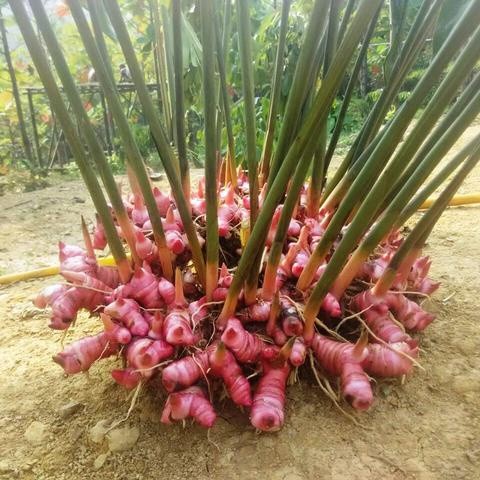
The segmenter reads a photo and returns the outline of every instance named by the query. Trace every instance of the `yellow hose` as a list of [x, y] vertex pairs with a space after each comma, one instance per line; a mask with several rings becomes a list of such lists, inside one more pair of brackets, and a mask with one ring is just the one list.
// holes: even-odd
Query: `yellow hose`
[[[51, 276], [59, 274], [59, 266], [50, 266], [52, 267], [47, 267], [24, 272], [9, 274], [0, 277], [0, 285], [13, 283], [42, 277]], [[480, 203], [480, 193], [472, 193], [474, 194], [457, 195], [450, 201], [449, 205], [452, 206]], [[98, 262], [101, 266], [115, 266], [115, 262], [112, 256], [100, 258], [99, 257]], [[436, 199], [434, 198], [428, 198], [419, 208], [419, 210], [423, 210], [429, 208]], [[130, 258], [129, 254], [126, 255]]]
[[[480, 193], [471, 193], [473, 194], [458, 195], [452, 198], [448, 206], [453, 206], [464, 205], [469, 204], [480, 203]], [[429, 208], [434, 202], [437, 198], [428, 198], [419, 208], [420, 210]]]
[[[50, 266], [29, 271], [10, 274], [0, 276], [0, 285], [4, 284], [8, 284], [32, 279], [55, 275], [59, 274], [60, 270], [58, 266]], [[97, 260], [100, 266], [116, 266], [113, 256], [108, 256], [106, 257], [100, 258]], [[129, 253], [126, 257], [130, 258]]]

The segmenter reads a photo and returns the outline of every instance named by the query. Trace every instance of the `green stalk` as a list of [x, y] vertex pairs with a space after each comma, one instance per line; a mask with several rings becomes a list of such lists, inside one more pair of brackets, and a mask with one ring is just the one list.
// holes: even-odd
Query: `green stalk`
[[[262, 294], [263, 298], [270, 299], [274, 288], [277, 269], [280, 261], [287, 234], [288, 226], [298, 199], [299, 194], [305, 178], [312, 152], [306, 151], [298, 165], [290, 185], [289, 189], [276, 230], [273, 242], [270, 250], [265, 273]], [[381, 1], [376, 13], [370, 22], [368, 31], [362, 45], [362, 51], [367, 48], [369, 39], [375, 28], [382, 3]]]
[[162, 224], [143, 159], [133, 136], [108, 69], [105, 65], [105, 61], [98, 49], [81, 7], [79, 0], [67, 0], [69, 7], [86, 50], [89, 56], [105, 95], [124, 145], [128, 162], [134, 172], [142, 193], [152, 226], [154, 238], [158, 248], [163, 275], [168, 279], [173, 279], [172, 257], [171, 253], [167, 247]]
[[367, 53], [371, 38], [375, 30], [376, 25], [381, 8], [381, 5], [375, 16], [370, 23], [362, 44], [361, 48], [354, 65], [351, 74], [338, 115], [333, 132], [330, 139], [325, 157], [325, 172], [327, 172], [342, 130], [345, 117], [357, 82], [360, 69], [365, 56]]
[[[254, 227], [258, 212], [258, 192], [259, 184], [257, 171], [255, 117], [254, 98], [253, 64], [251, 54], [251, 40], [249, 10], [249, 3], [244, 0], [236, 0], [237, 10], [239, 42], [239, 46], [242, 68], [242, 81], [244, 101], [245, 123], [247, 142], [247, 161], [249, 176], [250, 220], [249, 230], [251, 231]], [[262, 251], [258, 251], [253, 265], [245, 283], [244, 294], [246, 303], [251, 304], [255, 302], [257, 293], [259, 271], [261, 266]]]
[[272, 155], [272, 151], [277, 118], [277, 114], [281, 96], [281, 82], [283, 70], [286, 39], [288, 24], [288, 18], [291, 2], [291, 0], [283, 0], [278, 43], [273, 77], [271, 90], [270, 105], [268, 119], [260, 165], [260, 182], [262, 187], [268, 177]]
[[275, 285], [278, 267], [281, 259], [281, 255], [284, 247], [288, 229], [294, 210], [297, 205], [299, 195], [308, 171], [308, 167], [311, 161], [311, 154], [315, 144], [312, 142], [310, 151], [305, 151], [296, 169], [288, 191], [276, 229], [274, 238], [269, 253], [264, 278], [262, 289], [262, 298], [268, 301], [272, 300], [275, 290]]
[[459, 98], [424, 143], [413, 159], [412, 159], [400, 178], [395, 183], [391, 192], [384, 202], [386, 206], [410, 177], [418, 166], [422, 159], [431, 149], [444, 133], [457, 118], [475, 95], [480, 89], [480, 73], [477, 73], [475, 77], [461, 94]]
[[183, 62], [182, 39], [182, 20], [181, 1], [172, 1], [173, 52], [174, 70], [175, 115], [177, 147], [180, 171], [180, 177], [185, 198], [189, 201], [190, 197], [190, 178], [185, 135], [184, 87], [183, 80]]
[[126, 283], [130, 279], [131, 269], [111, 215], [110, 211], [98, 181], [89, 164], [87, 155], [79, 138], [74, 124], [71, 119], [49, 66], [48, 60], [30, 22], [29, 16], [23, 3], [14, 0], [10, 0], [9, 3], [35, 66], [44, 86], [52, 108], [67, 140], [92, 199], [96, 210], [100, 217], [105, 229], [107, 240], [113, 256], [117, 264], [122, 281]]
[[172, 138], [177, 145], [176, 130], [173, 126], [175, 122], [175, 111], [172, 103], [174, 96], [174, 75], [172, 58], [173, 60], [173, 35], [169, 18], [169, 12], [165, 2], [160, 0], [160, 11], [163, 34], [164, 58], [163, 56], [165, 70], [167, 76], [168, 92], [172, 122]]
[[[395, 225], [400, 227], [399, 218], [407, 203], [458, 139], [480, 111], [480, 90], [460, 115], [432, 149], [428, 153], [398, 194], [391, 202], [352, 256], [340, 274], [335, 273], [336, 279], [331, 293], [339, 297], [348, 286], [359, 269], [361, 264]], [[362, 211], [363, 204], [344, 237], [349, 237], [345, 242], [351, 241], [350, 250], [354, 247], [359, 238], [353, 236], [353, 229], [358, 228], [354, 223], [359, 218], [358, 222], [369, 222]], [[427, 192], [422, 191], [422, 203], [426, 198]]]
[[[386, 169], [384, 175], [387, 179], [398, 178], [402, 173], [413, 157], [415, 161], [415, 154], [419, 148], [424, 143], [425, 135], [429, 134], [444, 111], [448, 107], [450, 102], [454, 97], [456, 93], [470, 73], [473, 66], [480, 55], [475, 47], [480, 41], [480, 28], [477, 28], [476, 34], [466, 46], [463, 53], [452, 67], [452, 70], [448, 73], [446, 77], [423, 112], [419, 120], [415, 125], [412, 131]], [[442, 121], [439, 127], [440, 131], [435, 134], [420, 151], [420, 156], [417, 160], [417, 164], [428, 152], [457, 117], [447, 115], [449, 123]], [[458, 109], [456, 114], [461, 114], [462, 110]], [[472, 90], [470, 94], [475, 94], [476, 90]], [[390, 182], [389, 189], [392, 190]], [[414, 165], [412, 171], [417, 166]]]
[[233, 281], [219, 319], [220, 324], [224, 323], [234, 312], [240, 291], [244, 280], [252, 264], [258, 255], [259, 245], [264, 245], [271, 219], [275, 209], [283, 197], [287, 184], [290, 179], [294, 169], [305, 150], [312, 147], [316, 141], [316, 127], [328, 113], [327, 109], [336, 93], [341, 79], [356, 48], [364, 30], [364, 25], [370, 21], [382, 0], [376, 0], [362, 3], [355, 16], [315, 99], [314, 103], [284, 160], [274, 180], [266, 197], [255, 226], [252, 231], [239, 262]]
[[423, 203], [453, 172], [469, 155], [471, 155], [480, 142], [480, 134], [479, 134], [456, 154], [447, 164], [447, 165], [438, 172], [421, 191], [416, 194], [404, 208], [398, 217], [397, 221], [393, 224], [393, 229], [398, 228], [406, 222], [420, 207]]
[[[319, 209], [322, 188], [324, 184], [325, 170], [325, 159], [327, 139], [328, 134], [327, 127], [328, 116], [319, 127], [320, 132], [318, 144], [312, 162], [312, 171], [310, 183], [308, 191], [307, 212], [309, 216], [314, 217]], [[338, 25], [339, 3], [337, 0], [331, 0], [330, 6], [328, 26], [326, 36], [326, 43], [324, 55], [323, 70], [323, 76], [327, 73], [336, 49], [338, 33]]]
[[200, 4], [201, 32], [202, 38], [203, 78], [205, 129], [205, 187], [206, 209], [206, 246], [207, 250], [206, 269], [206, 289], [207, 301], [211, 301], [212, 292], [217, 287], [218, 277], [218, 262], [219, 248], [218, 225], [217, 186], [217, 173], [215, 109], [215, 87], [214, 32], [211, 27], [211, 22], [214, 17], [212, 0], [203, 0]]
[[328, 133], [327, 130], [327, 119], [325, 119], [322, 125], [319, 126], [318, 140], [312, 161], [312, 170], [307, 197], [307, 215], [310, 217], [315, 217], [319, 210], [322, 188], [324, 184], [325, 174], [324, 175], [325, 167], [325, 157]]
[[268, 181], [269, 189], [272, 184], [291, 146], [297, 123], [300, 117], [302, 107], [309, 91], [305, 87], [305, 79], [309, 78], [312, 67], [312, 61], [322, 33], [317, 26], [322, 25], [327, 12], [328, 4], [327, 0], [315, 0], [304, 39], [297, 62], [295, 72], [285, 110], [274, 157], [270, 167], [270, 171]]
[[258, 182], [257, 169], [256, 146], [255, 112], [254, 101], [254, 89], [253, 68], [251, 50], [251, 46], [252, 38], [250, 30], [249, 2], [244, 0], [236, 0], [238, 26], [239, 50], [241, 62], [242, 84], [244, 107], [244, 117], [246, 136], [247, 164], [248, 168], [250, 209], [250, 231], [254, 227], [258, 212]]
[[[368, 148], [369, 155], [373, 150], [370, 140], [378, 138], [378, 133], [385, 116], [400, 88], [408, 71], [423, 47], [425, 38], [433, 22], [438, 14], [439, 6], [443, 0], [437, 0], [432, 4], [433, 0], [424, 0], [412, 26], [402, 49], [392, 70], [394, 73], [370, 113], [355, 141], [333, 177], [326, 185], [324, 195], [326, 199], [336, 187], [337, 195], [334, 199], [341, 198], [348, 186], [344, 181], [340, 183], [348, 169], [355, 163], [351, 177], [356, 176], [364, 164], [356, 162], [359, 154], [364, 154]], [[368, 158], [364, 155], [363, 158]]]
[[347, 32], [347, 27], [349, 23], [351, 16], [353, 12], [356, 0], [348, 0], [342, 19], [338, 32], [337, 45], [340, 45], [343, 40], [346, 30]]
[[457, 173], [430, 208], [421, 218], [396, 252], [382, 276], [374, 287], [374, 291], [384, 291], [392, 284], [397, 272], [406, 258], [412, 250], [419, 251], [422, 249], [427, 239], [440, 217], [463, 182], [468, 175], [480, 160], [480, 144], [477, 137], [477, 144], [474, 150]]
[[148, 0], [149, 10], [149, 20], [154, 32], [152, 43], [152, 48], [153, 64], [155, 76], [155, 80], [157, 85], [157, 100], [159, 112], [163, 115], [163, 109], [161, 92], [162, 86], [161, 82], [162, 82], [160, 70], [160, 66], [159, 59], [157, 53], [158, 49], [157, 47], [156, 34], [155, 29], [156, 29], [153, 10], [153, 0]]
[[384, 77], [386, 82], [388, 82], [393, 64], [398, 56], [402, 42], [402, 32], [406, 18], [406, 13], [408, 6], [408, 1], [402, 0], [390, 0], [389, 5], [389, 17], [390, 23], [389, 27], [390, 31], [390, 45], [388, 53], [384, 63]]
[[151, 132], [171, 187], [172, 191], [188, 240], [196, 272], [202, 285], [205, 285], [205, 263], [194, 225], [190, 213], [190, 206], [184, 197], [181, 183], [176, 168], [176, 158], [169, 144], [149, 93], [132, 44], [118, 5], [115, 0], [106, 0], [107, 12], [118, 39], [132, 76], [141, 103], [143, 108], [143, 112], [149, 124]]
[[343, 291], [357, 272], [362, 263], [391, 229], [398, 216], [408, 201], [468, 126], [475, 118], [480, 110], [480, 91], [441, 139], [429, 153], [414, 173], [369, 232], [341, 272], [350, 252], [355, 246], [360, 234], [368, 223], [369, 214], [366, 208], [366, 200], [362, 205], [336, 249], [328, 264], [324, 273], [315, 287], [305, 309], [306, 314], [305, 318], [314, 319], [324, 297], [335, 280], [335, 284], [332, 293], [336, 295]]
[[367, 129], [361, 133], [360, 141], [356, 148], [353, 162], [361, 154], [365, 145], [369, 144], [371, 140], [379, 130], [387, 112], [395, 98], [406, 76], [423, 47], [426, 38], [430, 30], [430, 27], [437, 18], [440, 6], [444, 0], [438, 0], [427, 10], [430, 2], [426, 1], [422, 6], [411, 29], [402, 49], [395, 61], [392, 70], [397, 75], [390, 75], [391, 79], [388, 83], [384, 98], [381, 97], [375, 106], [371, 116], [367, 121]]
[[[214, 18], [215, 37], [216, 47], [216, 55], [221, 56], [223, 61], [225, 61], [225, 57], [222, 45], [223, 31], [220, 25], [221, 19], [223, 17], [223, 27], [225, 27], [226, 13], [231, 13], [224, 11], [227, 9], [227, 5], [231, 8], [231, 3], [227, 1], [223, 6], [223, 12], [218, 11]], [[222, 146], [222, 135], [224, 112], [221, 80], [217, 86], [218, 91], [217, 100], [216, 123], [216, 139], [217, 143], [216, 148], [218, 152], [221, 152]], [[228, 172], [226, 169], [226, 178], [221, 180], [228, 182]], [[228, 151], [228, 136], [227, 138], [227, 153]], [[221, 70], [219, 66], [217, 70]], [[220, 171], [219, 175], [221, 175]]]
[[104, 59], [104, 63], [109, 73], [114, 84], [115, 82], [115, 76], [112, 67], [110, 58], [104, 36], [102, 28], [100, 24], [99, 18], [100, 18], [99, 8], [104, 8], [102, 4], [101, 5], [102, 0], [87, 0], [88, 8], [90, 12], [90, 19], [91, 19], [94, 36], [97, 43], [97, 46], [103, 59]]
[[[471, 33], [480, 14], [480, 8], [463, 17], [416, 87], [397, 114], [360, 172], [353, 180], [347, 193], [341, 202], [321, 240], [312, 255], [297, 284], [298, 288], [305, 289], [311, 282], [318, 267], [325, 257], [355, 205], [367, 192], [372, 182], [384, 168], [420, 106], [452, 56], [458, 51], [459, 46]], [[474, 64], [480, 53], [475, 47], [471, 48], [467, 46], [462, 52], [454, 66], [435, 93], [414, 130], [382, 176], [368, 193], [367, 197], [362, 204], [362, 212], [365, 212], [366, 218], [372, 218], [391, 187], [391, 177], [396, 178], [405, 167], [408, 160], [425, 137], [423, 128], [432, 128], [436, 120], [453, 96], [456, 90]], [[469, 45], [473, 47], [480, 36], [480, 27], [470, 41]], [[352, 227], [354, 221], [359, 222], [358, 212], [349, 229], [357, 237], [362, 234]], [[364, 217], [360, 227], [365, 229], [369, 226]], [[315, 305], [312, 299], [310, 305]], [[346, 178], [350, 179], [348, 173]]]
[[30, 5], [38, 26], [41, 32], [54, 63], [72, 109], [77, 119], [81, 131], [84, 135], [91, 156], [94, 160], [107, 192], [118, 222], [121, 227], [129, 246], [136, 265], [141, 265], [141, 261], [136, 252], [135, 237], [134, 232], [109, 164], [102, 147], [96, 135], [85, 110], [75, 84], [60, 46], [49, 21], [46, 11], [41, 3], [34, 0], [29, 0]]
[[[235, 158], [234, 140], [230, 106], [230, 101], [227, 89], [227, 85], [225, 63], [226, 54], [220, 35], [218, 23], [219, 22], [215, 21], [215, 30], [216, 48], [218, 68], [220, 77], [220, 92], [222, 99], [224, 117], [227, 136], [227, 156], [226, 165], [227, 173], [226, 177], [234, 186], [236, 181]], [[228, 26], [230, 22], [226, 20], [230, 18], [230, 1], [227, 0], [225, 10], [224, 33], [226, 29], [229, 30]], [[219, 129], [218, 124], [221, 124], [221, 115], [218, 115], [217, 121], [217, 133]], [[223, 41], [228, 42], [224, 34]], [[221, 139], [217, 138], [217, 142]]]
[[[315, 97], [318, 92], [318, 89], [321, 84], [321, 77], [323, 61], [325, 54], [327, 32], [324, 31], [315, 50], [313, 57], [310, 60], [311, 66], [309, 76], [304, 82], [304, 88], [307, 93], [301, 109], [300, 115], [294, 127], [296, 133], [300, 128], [313, 104]], [[319, 28], [326, 31], [326, 26], [322, 24]], [[295, 133], [292, 133], [292, 138], [295, 138]]]
[[167, 70], [165, 56], [164, 34], [161, 27], [158, 0], [151, 0], [152, 4], [152, 8], [153, 24], [155, 37], [157, 61], [159, 70], [160, 84], [159, 86], [162, 105], [162, 111], [164, 119], [166, 131], [169, 139], [172, 139], [172, 117], [169, 91], [169, 87], [167, 79]]
[[331, 0], [330, 6], [329, 17], [326, 41], [326, 46], [324, 56], [323, 71], [323, 75], [325, 76], [331, 63], [336, 51], [337, 47], [339, 25], [338, 23], [339, 11], [340, 3], [336, 0]]

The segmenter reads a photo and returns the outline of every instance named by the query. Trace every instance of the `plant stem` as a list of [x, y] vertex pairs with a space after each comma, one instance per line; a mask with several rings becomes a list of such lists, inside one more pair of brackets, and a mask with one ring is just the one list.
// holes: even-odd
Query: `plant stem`
[[392, 228], [398, 228], [406, 222], [422, 205], [425, 201], [453, 172], [473, 151], [480, 141], [480, 135], [479, 134], [459, 151], [431, 181], [419, 192], [412, 198], [399, 215]]
[[[127, 160], [135, 174], [142, 192], [152, 226], [154, 238], [158, 249], [163, 274], [168, 280], [173, 278], [172, 258], [171, 253], [167, 247], [161, 219], [151, 187], [149, 178], [142, 158], [124, 113], [109, 71], [105, 66], [105, 59], [101, 56], [84, 15], [83, 10], [78, 0], [67, 0], [71, 12], [85, 47], [106, 97], [125, 147]], [[130, 66], [130, 70], [133, 75], [133, 70]]]
[[190, 206], [184, 197], [181, 183], [176, 168], [176, 159], [161, 124], [150, 96], [132, 44], [122, 17], [120, 9], [115, 0], [105, 0], [108, 6], [107, 10], [125, 56], [142, 105], [144, 114], [149, 124], [153, 138], [163, 164], [179, 212], [192, 254], [193, 261], [200, 283], [205, 287], [205, 265], [202, 251], [198, 239], [196, 230], [190, 214]]
[[271, 91], [270, 103], [268, 119], [260, 165], [260, 181], [261, 187], [266, 182], [269, 174], [275, 130], [277, 119], [277, 113], [281, 96], [281, 82], [283, 70], [285, 51], [286, 37], [288, 26], [288, 17], [290, 9], [291, 0], [283, 0], [278, 43], [273, 77]]
[[348, 0], [342, 19], [338, 32], [337, 44], [340, 45], [343, 40], [344, 36], [354, 8], [356, 0]]
[[381, 294], [388, 290], [392, 284], [398, 270], [406, 258], [412, 250], [419, 251], [424, 245], [426, 240], [433, 229], [436, 223], [467, 176], [477, 164], [480, 159], [480, 143], [477, 136], [476, 147], [460, 169], [427, 212], [421, 218], [406, 238], [391, 260], [388, 266], [378, 281], [373, 290], [376, 295]]
[[94, 161], [104, 184], [116, 217], [129, 246], [136, 265], [142, 265], [136, 251], [134, 231], [130, 220], [126, 211], [112, 172], [102, 147], [94, 131], [82, 102], [62, 51], [48, 18], [46, 11], [41, 3], [34, 0], [29, 0], [30, 6], [35, 16], [37, 25], [43, 36], [46, 45], [50, 53], [67, 96], [78, 123], [87, 143], [90, 154]]
[[160, 94], [162, 105], [162, 109], [167, 135], [170, 140], [172, 137], [172, 117], [169, 91], [169, 87], [167, 79], [167, 70], [165, 56], [164, 34], [161, 27], [158, 0], [151, 0], [152, 6], [152, 13], [155, 38], [155, 47], [159, 72], [160, 90]]
[[213, 290], [217, 287], [218, 277], [218, 265], [219, 247], [218, 224], [217, 188], [216, 124], [215, 105], [215, 78], [214, 55], [215, 48], [214, 39], [214, 32], [211, 27], [211, 22], [214, 17], [212, 0], [203, 0], [200, 4], [201, 32], [202, 36], [203, 74], [204, 109], [205, 119], [205, 187], [206, 209], [206, 226], [207, 230], [206, 243], [207, 252], [206, 267], [206, 291], [207, 301], [211, 301]]
[[160, 11], [163, 35], [162, 35], [164, 55], [163, 58], [167, 81], [168, 91], [168, 100], [170, 104], [171, 126], [171, 137], [176, 145], [177, 143], [176, 130], [173, 126], [175, 122], [175, 111], [172, 103], [174, 96], [174, 75], [172, 58], [173, 60], [173, 36], [171, 28], [171, 23], [169, 19], [169, 13], [166, 2], [160, 0]]
[[[475, 119], [480, 110], [480, 90], [457, 119], [423, 160], [401, 190], [393, 200], [350, 258], [340, 274], [340, 271], [353, 245], [352, 237], [358, 241], [358, 237], [354, 237], [357, 219], [364, 215], [364, 211], [358, 212], [327, 266], [328, 274], [335, 275], [335, 282], [332, 289], [333, 295], [340, 295], [358, 271], [361, 265], [390, 230], [397, 221], [400, 213], [408, 201], [453, 145], [471, 122]], [[338, 254], [349, 241], [351, 248], [345, 250], [342, 257]], [[330, 264], [334, 265], [330, 271]], [[361, 210], [366, 206], [362, 204]]]
[[239, 50], [241, 62], [243, 98], [244, 104], [244, 113], [247, 148], [247, 159], [249, 186], [250, 208], [250, 229], [251, 231], [254, 227], [258, 212], [258, 182], [257, 169], [256, 146], [255, 112], [254, 101], [254, 86], [253, 69], [251, 49], [251, 43], [252, 39], [250, 29], [249, 2], [244, 0], [236, 0], [238, 24], [239, 46]]
[[[92, 23], [92, 27], [95, 40], [99, 51], [104, 61], [104, 64], [107, 69], [111, 79], [114, 84], [115, 82], [115, 76], [112, 67], [110, 58], [104, 36], [102, 28], [99, 19], [100, 14], [99, 9], [103, 9], [104, 7], [101, 0], [87, 0], [88, 9], [91, 12], [90, 17]], [[106, 12], [103, 12], [104, 17]]]
[[371, 21], [362, 43], [361, 48], [354, 65], [344, 96], [340, 110], [338, 114], [334, 129], [329, 142], [327, 151], [325, 155], [325, 172], [327, 172], [342, 130], [345, 117], [358, 79], [358, 75], [364, 58], [367, 53], [370, 41], [375, 30], [376, 25], [381, 8], [381, 5], [375, 17]]
[[395, 183], [390, 194], [385, 200], [385, 205], [387, 205], [409, 179], [424, 157], [433, 147], [452, 124], [462, 113], [464, 109], [470, 102], [480, 88], [480, 73], [477, 73], [475, 77], [461, 94], [459, 98], [423, 144], [421, 148], [410, 162], [400, 178]]
[[[318, 267], [325, 257], [345, 222], [361, 196], [366, 194], [372, 181], [377, 178], [395, 149], [418, 109], [452, 56], [458, 51], [459, 44], [463, 43], [464, 38], [469, 36], [477, 19], [474, 13], [480, 16], [480, 8], [475, 12], [471, 12], [471, 18], [465, 15], [435, 58], [425, 74], [390, 125], [358, 175], [354, 179], [347, 193], [341, 202], [321, 240], [317, 246], [297, 283], [298, 289], [305, 289], [311, 282]], [[356, 214], [354, 222], [366, 230], [368, 226], [368, 221], [372, 218], [391, 187], [391, 175], [398, 175], [405, 167], [405, 157], [409, 153], [423, 141], [422, 129], [428, 126], [432, 128], [436, 120], [450, 100], [480, 53], [474, 48], [465, 48], [457, 60], [455, 68], [451, 70], [436, 92], [415, 128], [415, 134], [411, 134], [387, 170], [368, 193], [367, 197], [362, 203], [362, 215]], [[348, 231], [353, 236], [360, 236], [362, 232], [352, 229], [353, 222]], [[472, 46], [480, 32], [480, 27], [471, 42]], [[337, 246], [335, 254], [340, 251]], [[315, 302], [310, 299], [311, 305]], [[321, 280], [317, 286], [323, 283]]]
[[[313, 158], [311, 179], [308, 191], [307, 206], [307, 214], [311, 217], [315, 217], [318, 212], [320, 203], [321, 193], [324, 184], [325, 172], [325, 159], [327, 139], [328, 134], [327, 129], [328, 116], [319, 127], [320, 132], [318, 144]], [[326, 75], [336, 50], [338, 33], [338, 25], [339, 3], [335, 0], [331, 0], [330, 6], [328, 26], [326, 36], [326, 43], [324, 55], [323, 70], [323, 75]]]
[[121, 242], [116, 230], [109, 208], [97, 179], [89, 164], [87, 155], [79, 138], [75, 127], [69, 115], [66, 107], [49, 66], [48, 60], [39, 40], [34, 31], [24, 4], [15, 0], [9, 0], [10, 7], [15, 16], [16, 20], [35, 66], [47, 93], [53, 110], [63, 130], [65, 137], [69, 144], [82, 176], [88, 189], [98, 213], [104, 226], [109, 246], [117, 264], [122, 282], [126, 283], [130, 279], [131, 269]]
[[325, 0], [315, 0], [315, 2], [310, 16], [308, 25], [298, 59], [293, 80], [284, 113], [275, 153], [270, 168], [268, 180], [269, 189], [272, 184], [290, 148], [296, 131], [296, 127], [308, 90], [305, 86], [305, 79], [309, 78], [312, 67], [312, 59], [321, 37], [322, 31], [318, 26], [323, 25], [329, 3]]
[[[439, 11], [439, 6], [443, 0], [437, 0], [432, 4], [433, 0], [424, 0], [412, 26], [402, 49], [392, 69], [395, 74], [391, 76], [390, 80], [383, 90], [348, 153], [336, 171], [332, 179], [327, 183], [323, 197], [328, 199], [324, 207], [336, 206], [348, 188], [348, 184], [345, 174], [350, 168], [348, 179], [356, 177], [363, 166], [362, 162], [358, 158], [360, 154], [364, 160], [368, 157], [376, 146], [371, 142], [379, 142], [380, 138], [378, 133], [387, 112], [412, 64], [423, 47], [426, 36]], [[335, 188], [335, 195], [331, 194]], [[385, 127], [383, 132], [388, 131]]]
[[174, 68], [175, 114], [177, 148], [179, 161], [180, 175], [184, 196], [188, 203], [190, 198], [190, 178], [185, 135], [184, 89], [183, 78], [183, 62], [182, 39], [182, 21], [181, 0], [172, 2], [173, 57], [174, 64]]
[[[237, 176], [235, 166], [235, 154], [233, 130], [229, 97], [227, 88], [226, 71], [225, 64], [227, 39], [225, 35], [226, 31], [229, 30], [230, 19], [231, 2], [227, 0], [225, 6], [225, 12], [224, 29], [223, 42], [221, 41], [218, 22], [215, 22], [215, 28], [217, 60], [220, 78], [220, 92], [223, 104], [223, 112], [227, 136], [226, 178], [235, 186]], [[217, 118], [217, 124], [221, 122], [221, 118]], [[217, 131], [219, 130], [217, 125]]]
[[312, 147], [316, 140], [316, 127], [327, 113], [326, 107], [330, 104], [338, 89], [340, 79], [343, 75], [363, 33], [364, 27], [371, 19], [382, 0], [376, 0], [362, 3], [352, 21], [347, 33], [323, 82], [312, 106], [292, 145], [283, 161], [266, 197], [255, 226], [252, 231], [239, 262], [226, 300], [218, 321], [221, 326], [234, 313], [239, 294], [248, 271], [258, 255], [259, 245], [264, 245], [271, 219], [274, 211], [283, 196], [288, 182], [294, 169], [305, 150]]

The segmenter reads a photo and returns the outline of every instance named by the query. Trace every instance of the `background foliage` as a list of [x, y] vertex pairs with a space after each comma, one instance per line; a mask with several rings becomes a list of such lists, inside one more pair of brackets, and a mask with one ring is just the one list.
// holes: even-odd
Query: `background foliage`
[[[254, 44], [255, 98], [257, 137], [257, 152], [260, 156], [267, 120], [272, 76], [279, 30], [281, 1], [251, 0], [251, 19]], [[385, 2], [345, 120], [339, 146], [346, 145], [361, 125], [383, 87], [391, 39], [391, 23], [389, 2]], [[191, 162], [200, 166], [203, 155], [203, 123], [201, 99], [201, 46], [198, 39], [200, 30], [198, 9], [194, 0], [184, 0], [183, 46], [187, 141]], [[19, 160], [24, 154], [21, 140], [17, 132], [18, 122], [4, 55], [0, 53], [0, 173], [25, 167]], [[119, 0], [148, 83], [156, 83], [154, 63], [154, 30], [151, 20], [152, 0]], [[61, 0], [46, 0], [45, 4], [58, 36], [62, 41], [64, 53], [79, 85], [88, 82], [88, 74], [91, 67], [86, 52], [78, 47], [81, 43], [67, 7]], [[415, 66], [405, 81], [394, 108], [406, 99], [432, 58], [434, 51], [445, 38], [451, 23], [455, 21], [467, 1], [446, 0], [436, 28]], [[290, 88], [302, 38], [312, 4], [311, 0], [292, 1], [286, 45], [280, 117]], [[238, 158], [242, 159], [245, 149], [245, 136], [242, 124], [243, 106], [241, 99], [241, 77], [236, 25], [232, 22], [227, 55], [229, 92], [232, 100], [232, 118]], [[41, 85], [5, 0], [0, 0], [0, 6], [7, 30], [9, 44], [19, 89]], [[160, 163], [137, 102], [136, 95], [132, 93], [122, 98], [143, 156], [153, 168], [160, 168]], [[35, 113], [42, 152], [46, 156], [50, 148], [53, 120], [48, 101], [43, 94], [34, 96]], [[84, 97], [91, 119], [105, 138], [102, 104], [98, 95]], [[112, 65], [119, 67], [124, 61], [110, 26], [106, 20], [103, 26]], [[398, 34], [400, 43], [421, 4], [421, 0], [406, 0], [405, 15]], [[329, 128], [333, 128], [347, 81], [347, 77], [329, 117]], [[119, 172], [124, 166], [121, 149], [117, 148], [111, 159], [113, 167]], [[26, 95], [21, 94], [29, 135], [32, 135]], [[161, 0], [162, 7], [168, 8], [168, 1]], [[218, 0], [218, 8], [222, 10], [224, 2]], [[222, 145], [227, 145], [224, 130]]]

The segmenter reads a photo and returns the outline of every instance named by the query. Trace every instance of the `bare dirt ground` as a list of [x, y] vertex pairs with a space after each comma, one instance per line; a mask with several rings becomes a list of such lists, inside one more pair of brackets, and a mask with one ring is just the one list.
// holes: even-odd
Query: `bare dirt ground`
[[[59, 367], [51, 362], [51, 356], [60, 350], [60, 334], [47, 329], [47, 316], [31, 307], [30, 298], [43, 287], [53, 282], [52, 277], [0, 288], [0, 313], [2, 332], [0, 339], [0, 478], [43, 479], [239, 479], [246, 480], [261, 477], [276, 480], [324, 479], [328, 480], [402, 479], [480, 479], [480, 350], [479, 321], [480, 209], [478, 205], [448, 209], [438, 225], [425, 252], [433, 257], [432, 277], [442, 281], [442, 286], [427, 307], [438, 316], [422, 337], [421, 362], [426, 371], [417, 370], [405, 383], [383, 381], [376, 386], [378, 400], [370, 412], [355, 416], [364, 427], [358, 426], [338, 412], [316, 386], [303, 375], [298, 383], [288, 389], [287, 420], [282, 432], [271, 435], [257, 435], [250, 426], [247, 417], [226, 404], [220, 407], [221, 417], [209, 433], [193, 425], [164, 426], [159, 422], [163, 395], [155, 385], [142, 391], [129, 418], [105, 439], [99, 434], [98, 422], [120, 420], [126, 415], [131, 399], [123, 389], [115, 385], [109, 374], [114, 360], [106, 360], [93, 366], [89, 374], [64, 378]], [[24, 194], [8, 194], [0, 198], [0, 273], [21, 271], [56, 263], [56, 243], [60, 238], [70, 242], [80, 242], [79, 214], [91, 217], [93, 208], [81, 183], [76, 181]], [[65, 342], [97, 329], [96, 320], [82, 317]], [[480, 167], [462, 187], [461, 193], [480, 192]], [[462, 142], [478, 133], [480, 126], [467, 130]]]

